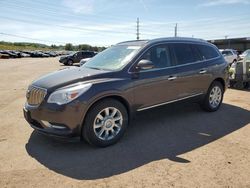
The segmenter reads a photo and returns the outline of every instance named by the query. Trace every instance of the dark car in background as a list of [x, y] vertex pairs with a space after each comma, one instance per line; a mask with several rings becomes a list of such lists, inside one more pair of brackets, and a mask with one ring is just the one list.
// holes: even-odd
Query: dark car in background
[[28, 88], [26, 96], [27, 100], [24, 109], [24, 116], [28, 123], [36, 130], [49, 135], [68, 137], [82, 137], [89, 143], [97, 146], [104, 147], [115, 143], [121, 138], [125, 131], [131, 118], [137, 112], [142, 111], [170, 103], [191, 99], [200, 103], [201, 107], [206, 111], [213, 112], [218, 110], [222, 102], [224, 93], [228, 84], [228, 65], [219, 50], [213, 45], [203, 40], [190, 38], [179, 38], [164, 38], [152, 40], [134, 41], [123, 42], [113, 46], [105, 50], [89, 60], [82, 67], [73, 67], [55, 72], [44, 76], [34, 81]]
[[69, 55], [61, 56], [59, 60], [59, 62], [65, 64], [63, 65], [68, 65], [70, 66], [74, 64], [75, 63], [79, 63], [82, 59], [87, 58], [91, 58], [97, 54], [96, 52], [92, 51], [78, 51], [80, 52], [76, 52]]
[[16, 53], [9, 50], [0, 50], [0, 53], [3, 54], [10, 56], [8, 57], [11, 58], [19, 58], [20, 57], [19, 54]]

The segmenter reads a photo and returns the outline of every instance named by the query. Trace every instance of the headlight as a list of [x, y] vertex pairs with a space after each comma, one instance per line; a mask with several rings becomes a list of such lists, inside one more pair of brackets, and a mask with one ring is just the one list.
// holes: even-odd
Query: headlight
[[59, 105], [65, 104], [70, 102], [72, 101], [88, 90], [92, 85], [91, 83], [87, 84], [83, 84], [75, 86], [68, 88], [58, 90], [52, 93], [49, 97], [47, 102], [50, 103], [55, 103]]

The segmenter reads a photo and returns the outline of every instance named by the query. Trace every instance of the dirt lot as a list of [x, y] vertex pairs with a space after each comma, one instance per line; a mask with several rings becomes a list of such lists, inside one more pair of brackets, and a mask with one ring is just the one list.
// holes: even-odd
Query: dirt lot
[[59, 140], [40, 135], [32, 130], [23, 118], [22, 109], [25, 99], [25, 92], [28, 85], [33, 80], [43, 74], [62, 68], [56, 58], [42, 59], [26, 59], [20, 59], [0, 60], [0, 121], [0, 187], [135, 187], [250, 187], [250, 91], [227, 90], [222, 108], [217, 113], [208, 113], [201, 111], [197, 104], [176, 104], [147, 111], [140, 113], [132, 123], [123, 139], [116, 145], [102, 149], [93, 148], [83, 142]]

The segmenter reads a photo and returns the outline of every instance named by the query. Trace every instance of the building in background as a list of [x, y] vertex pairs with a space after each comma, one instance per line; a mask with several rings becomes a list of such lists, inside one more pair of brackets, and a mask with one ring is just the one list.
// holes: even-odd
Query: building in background
[[250, 49], [250, 37], [247, 37], [243, 38], [235, 38], [221, 39], [211, 40], [207, 41], [210, 42], [217, 46], [220, 49], [234, 49], [240, 52], [242, 52], [248, 49]]

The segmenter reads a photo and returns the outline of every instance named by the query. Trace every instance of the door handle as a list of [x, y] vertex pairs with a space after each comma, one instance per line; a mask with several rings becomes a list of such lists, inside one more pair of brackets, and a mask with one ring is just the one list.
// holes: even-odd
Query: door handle
[[205, 74], [207, 71], [208, 70], [200, 70], [199, 74]]
[[168, 79], [168, 81], [172, 81], [178, 78], [175, 76], [170, 76]]

